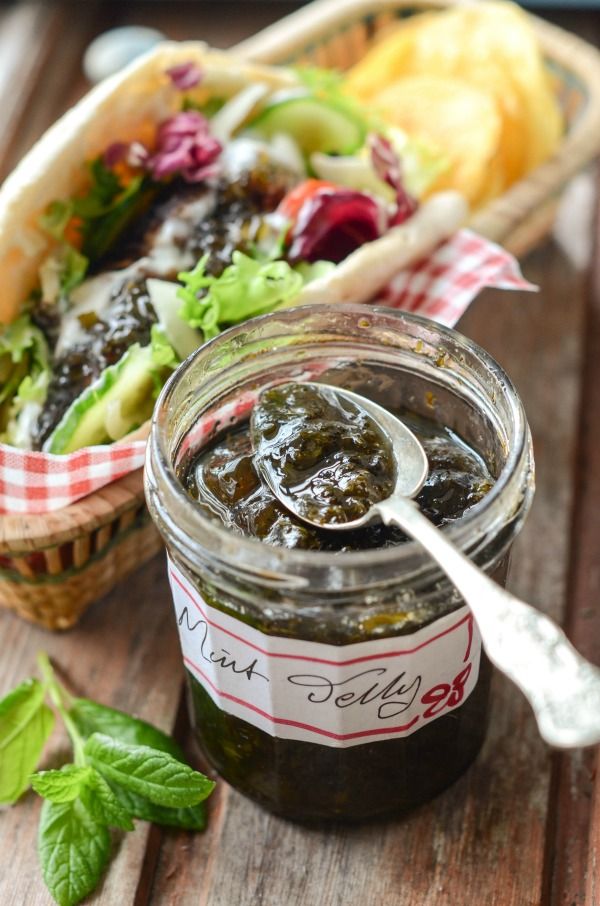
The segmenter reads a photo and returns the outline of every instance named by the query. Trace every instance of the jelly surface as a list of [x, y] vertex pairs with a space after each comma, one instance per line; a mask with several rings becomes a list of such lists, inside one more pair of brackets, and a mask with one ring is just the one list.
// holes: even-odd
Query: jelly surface
[[320, 525], [347, 523], [365, 516], [372, 505], [390, 496], [395, 485], [395, 463], [391, 442], [371, 416], [354, 402], [336, 394], [332, 388], [322, 385], [296, 383], [273, 387], [262, 394], [252, 413], [251, 432], [255, 453], [254, 464], [261, 477], [290, 510], [302, 518]]
[[[271, 444], [275, 476], [288, 491], [303, 486], [308, 509], [312, 498], [325, 504], [326, 516], [340, 522], [362, 515], [371, 503], [388, 496], [393, 484], [393, 460], [372, 420], [366, 423], [363, 416], [344, 414], [331, 403], [319, 404], [305, 393], [284, 399], [275, 389], [268, 406], [264, 406], [258, 430]], [[408, 540], [401, 529], [375, 524], [341, 533], [307, 525], [278, 502], [257, 468], [249, 423], [244, 423], [189, 463], [182, 476], [183, 484], [208, 514], [234, 531], [281, 547], [333, 551], [349, 551], [390, 547]], [[416, 498], [421, 510], [438, 527], [460, 517], [467, 510], [479, 502], [494, 482], [481, 456], [449, 429], [413, 413], [401, 412], [400, 416], [422, 442], [429, 464], [429, 476]]]

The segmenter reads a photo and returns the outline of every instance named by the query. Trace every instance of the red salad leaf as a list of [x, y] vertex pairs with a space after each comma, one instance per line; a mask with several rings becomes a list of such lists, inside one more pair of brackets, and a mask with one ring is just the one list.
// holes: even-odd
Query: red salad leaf
[[192, 60], [184, 63], [176, 65], [166, 70], [166, 72], [174, 86], [178, 89], [184, 91], [197, 86], [201, 82], [203, 74], [200, 68]]
[[[348, 189], [324, 185], [311, 192], [298, 210], [288, 236], [289, 246], [286, 257], [292, 262], [326, 260], [338, 263], [358, 247], [379, 237], [382, 231], [382, 210], [374, 198], [364, 193]], [[280, 208], [285, 214], [286, 202], [284, 198]]]
[[396, 194], [396, 209], [389, 220], [389, 226], [395, 226], [402, 223], [414, 214], [418, 206], [418, 201], [406, 191], [403, 182], [401, 162], [389, 140], [379, 134], [370, 136], [370, 143], [371, 159], [377, 176], [393, 188]]
[[105, 151], [102, 158], [105, 166], [111, 168], [121, 162], [125, 162], [130, 166], [136, 168], [143, 168], [148, 162], [150, 158], [150, 153], [146, 147], [140, 142], [135, 141], [130, 143], [116, 142], [110, 145]]
[[216, 171], [215, 163], [222, 150], [221, 144], [210, 134], [208, 120], [197, 111], [189, 110], [175, 115], [161, 124], [158, 129], [156, 149], [146, 164], [154, 179], [158, 180], [175, 173], [180, 173], [188, 182], [197, 182], [215, 175]]

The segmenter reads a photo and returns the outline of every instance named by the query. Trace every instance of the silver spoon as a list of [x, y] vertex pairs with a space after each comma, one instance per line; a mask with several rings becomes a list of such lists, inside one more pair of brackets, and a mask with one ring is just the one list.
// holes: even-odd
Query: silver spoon
[[351, 401], [371, 416], [391, 444], [396, 466], [395, 485], [389, 497], [372, 505], [363, 517], [344, 523], [325, 523], [313, 521], [298, 512], [294, 497], [284, 493], [259, 455], [255, 453], [255, 461], [261, 475], [276, 498], [302, 521], [322, 529], [341, 531], [353, 530], [375, 521], [396, 525], [421, 544], [450, 579], [471, 610], [477, 622], [485, 649], [491, 661], [518, 686], [532, 706], [542, 738], [551, 745], [560, 748], [592, 745], [600, 742], [600, 669], [585, 660], [570, 643], [561, 629], [548, 617], [500, 587], [475, 565], [437, 528], [424, 516], [413, 499], [421, 489], [428, 475], [429, 467], [425, 452], [419, 440], [402, 421], [377, 404], [356, 393], [333, 386], [314, 383], [313, 387], [326, 390]]

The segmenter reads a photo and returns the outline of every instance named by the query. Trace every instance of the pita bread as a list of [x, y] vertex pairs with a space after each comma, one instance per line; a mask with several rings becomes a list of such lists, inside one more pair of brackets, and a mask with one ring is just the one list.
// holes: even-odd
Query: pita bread
[[52, 126], [25, 156], [0, 188], [0, 323], [10, 323], [17, 315], [24, 300], [36, 283], [39, 265], [48, 252], [51, 241], [38, 225], [40, 215], [53, 200], [71, 197], [87, 184], [85, 163], [96, 157], [114, 142], [151, 139], [157, 123], [178, 111], [181, 105], [181, 92], [174, 88], [166, 72], [171, 67], [191, 61], [199, 64], [203, 73], [202, 84], [185, 95], [202, 100], [209, 96], [229, 97], [253, 81], [261, 81], [276, 89], [298, 85], [291, 71], [242, 62], [227, 54], [209, 49], [201, 42], [165, 42], [92, 90]]

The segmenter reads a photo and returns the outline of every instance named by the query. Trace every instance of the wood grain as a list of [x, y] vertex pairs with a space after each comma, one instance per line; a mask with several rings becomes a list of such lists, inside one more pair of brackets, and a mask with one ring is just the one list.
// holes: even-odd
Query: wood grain
[[[150, 720], [170, 733], [173, 728], [182, 679], [181, 659], [164, 574], [164, 560], [162, 556], [153, 560], [130, 581], [136, 593], [127, 595], [125, 589], [93, 605], [85, 619], [76, 629], [64, 634], [53, 634], [23, 623], [15, 617], [4, 614], [0, 623], [2, 644], [2, 670], [0, 680], [0, 697], [19, 681], [34, 672], [36, 654], [41, 649], [48, 651], [73, 691], [116, 706]], [[3, 865], [0, 875], [0, 903], [4, 906], [48, 906], [52, 901], [42, 885], [37, 866], [35, 842], [40, 799], [30, 792], [20, 803], [3, 814], [0, 829], [0, 859]], [[134, 901], [149, 831], [148, 826], [141, 823], [136, 832], [116, 842], [118, 853], [100, 893], [89, 902], [130, 904]], [[45, 755], [45, 767], [58, 763], [65, 750], [65, 740], [58, 738]]]
[[[555, 761], [537, 737], [529, 709], [510, 684], [496, 677], [490, 731], [480, 757], [464, 777], [433, 802], [405, 818], [357, 827], [303, 827], [275, 819], [220, 782], [211, 803], [209, 830], [203, 835], [161, 831], [140, 823], [135, 833], [114, 842], [118, 852], [102, 887], [88, 902], [105, 906], [435, 906], [599, 906], [600, 796], [595, 753], [577, 753]], [[600, 276], [596, 273], [591, 291], [586, 272], [577, 270], [559, 246], [549, 243], [524, 261], [525, 274], [541, 286], [539, 295], [484, 292], [462, 320], [461, 330], [490, 350], [511, 374], [524, 400], [534, 435], [538, 489], [531, 515], [514, 552], [511, 585], [516, 592], [561, 620], [568, 602], [568, 624], [575, 642], [593, 658], [598, 658], [600, 643], [597, 603], [600, 580], [597, 552], [600, 505], [600, 364]], [[49, 650], [76, 691], [138, 714], [169, 730], [175, 725], [195, 758], [180, 700], [183, 671], [162, 556], [90, 609], [77, 628], [59, 636], [0, 613], [0, 695], [31, 673], [37, 649]], [[78, 65], [88, 36], [104, 28], [133, 21], [153, 24], [172, 37], [202, 37], [216, 44], [232, 44], [281, 13], [286, 4], [220, 4], [181, 3], [85, 3], [86, 16], [74, 16], [71, 4], [40, 2], [17, 3], [0, 10], [0, 100], [11, 94], [2, 76], [26, 50], [33, 69], [7, 108], [7, 133], [0, 138], [0, 166], [6, 169], [85, 86]], [[39, 801], [31, 794], [0, 816], [0, 905], [5, 906], [48, 906], [52, 903], [39, 877], [35, 847]], [[598, 29], [594, 16], [579, 13], [572, 19], [587, 36]], [[65, 741], [57, 739], [44, 757], [46, 766], [59, 763]], [[556, 14], [562, 25], [570, 24], [569, 14]], [[579, 210], [567, 212], [575, 229]], [[10, 56], [1, 56], [11, 40]]]
[[[598, 556], [598, 541], [600, 537], [600, 368], [600, 265], [597, 242], [588, 289], [588, 303], [583, 332], [582, 390], [578, 418], [578, 447], [574, 463], [576, 496], [572, 522], [570, 576], [567, 598], [566, 630], [574, 643], [592, 662], [600, 664], [600, 610], [597, 605], [600, 595], [600, 560]], [[552, 820], [549, 868], [551, 872], [552, 906], [567, 906], [573, 902], [593, 906], [600, 902], [600, 865], [598, 860], [600, 825], [600, 798], [598, 779], [598, 751], [589, 750], [557, 757], [554, 769], [554, 794], [550, 810]], [[600, 232], [600, 210], [595, 223], [596, 237]], [[582, 847], [579, 842], [589, 836], [589, 847]], [[584, 896], [581, 880], [586, 879]]]

